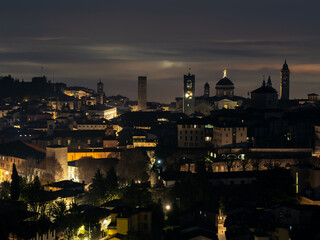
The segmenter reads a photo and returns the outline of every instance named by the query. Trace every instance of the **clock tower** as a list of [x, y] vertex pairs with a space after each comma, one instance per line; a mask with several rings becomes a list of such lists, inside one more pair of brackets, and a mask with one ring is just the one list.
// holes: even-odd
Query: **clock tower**
[[184, 86], [183, 105], [183, 113], [190, 115], [194, 113], [195, 111], [195, 75], [190, 75], [190, 72], [188, 75], [184, 75]]
[[285, 62], [282, 67], [280, 75], [281, 79], [280, 84], [280, 100], [284, 101], [288, 101], [289, 99], [289, 89], [290, 75], [290, 71], [286, 62], [286, 59]]

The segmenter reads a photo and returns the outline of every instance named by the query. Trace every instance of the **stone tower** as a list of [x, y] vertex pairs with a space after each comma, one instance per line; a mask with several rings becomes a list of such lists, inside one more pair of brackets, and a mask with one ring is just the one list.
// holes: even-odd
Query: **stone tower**
[[143, 110], [147, 109], [147, 77], [145, 76], [139, 76], [138, 79], [138, 110]]
[[104, 92], [103, 87], [104, 89], [103, 82], [102, 84], [101, 79], [97, 84], [97, 104], [101, 104], [102, 106], [104, 99]]
[[289, 91], [290, 75], [290, 71], [286, 62], [286, 59], [285, 62], [282, 67], [280, 75], [281, 79], [280, 84], [280, 100], [284, 101], [288, 101], [289, 99]]
[[188, 115], [194, 114], [195, 110], [195, 75], [191, 75], [190, 72], [188, 75], [184, 75], [184, 87], [183, 106], [183, 113], [187, 114]]
[[207, 98], [210, 96], [210, 86], [207, 81], [204, 86], [204, 97]]

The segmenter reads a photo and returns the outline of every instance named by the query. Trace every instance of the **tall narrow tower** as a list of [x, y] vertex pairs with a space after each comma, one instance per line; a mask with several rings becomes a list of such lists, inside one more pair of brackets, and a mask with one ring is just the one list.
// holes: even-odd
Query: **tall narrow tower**
[[204, 98], [208, 98], [210, 95], [210, 87], [207, 81], [204, 86]]
[[280, 75], [281, 79], [280, 86], [280, 100], [286, 101], [289, 100], [289, 91], [290, 75], [290, 71], [286, 62], [286, 59], [285, 62], [282, 67]]
[[138, 79], [138, 110], [142, 110], [147, 109], [147, 77], [145, 76], [139, 76]]
[[190, 72], [188, 75], [184, 75], [184, 87], [183, 106], [183, 112], [188, 115], [190, 115], [194, 113], [195, 111], [195, 75], [190, 75]]
[[101, 79], [97, 84], [97, 104], [101, 104], [102, 106], [104, 99], [104, 93], [103, 86], [104, 86], [102, 82], [101, 83]]

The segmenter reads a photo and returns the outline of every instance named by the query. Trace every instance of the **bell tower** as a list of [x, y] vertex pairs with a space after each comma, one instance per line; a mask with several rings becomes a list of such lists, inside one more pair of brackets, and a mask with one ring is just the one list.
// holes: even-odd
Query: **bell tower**
[[284, 101], [288, 101], [289, 99], [289, 91], [290, 75], [290, 71], [286, 62], [286, 59], [284, 63], [280, 73], [280, 79], [281, 77], [280, 86], [280, 100]]
[[183, 106], [183, 112], [188, 115], [190, 115], [194, 113], [195, 111], [195, 75], [191, 75], [190, 72], [188, 75], [184, 75], [184, 87]]

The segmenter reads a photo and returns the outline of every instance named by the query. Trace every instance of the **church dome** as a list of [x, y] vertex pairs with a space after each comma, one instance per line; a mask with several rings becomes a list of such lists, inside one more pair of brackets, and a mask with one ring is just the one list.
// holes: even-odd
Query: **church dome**
[[216, 85], [232, 85], [233, 86], [234, 85], [231, 80], [226, 77], [222, 78], [221, 81], [220, 79]]
[[222, 79], [218, 81], [218, 84], [217, 82], [216, 87], [220, 87], [224, 86], [229, 87], [233, 87], [234, 85], [231, 80], [227, 78], [227, 70], [224, 70], [224, 75]]

